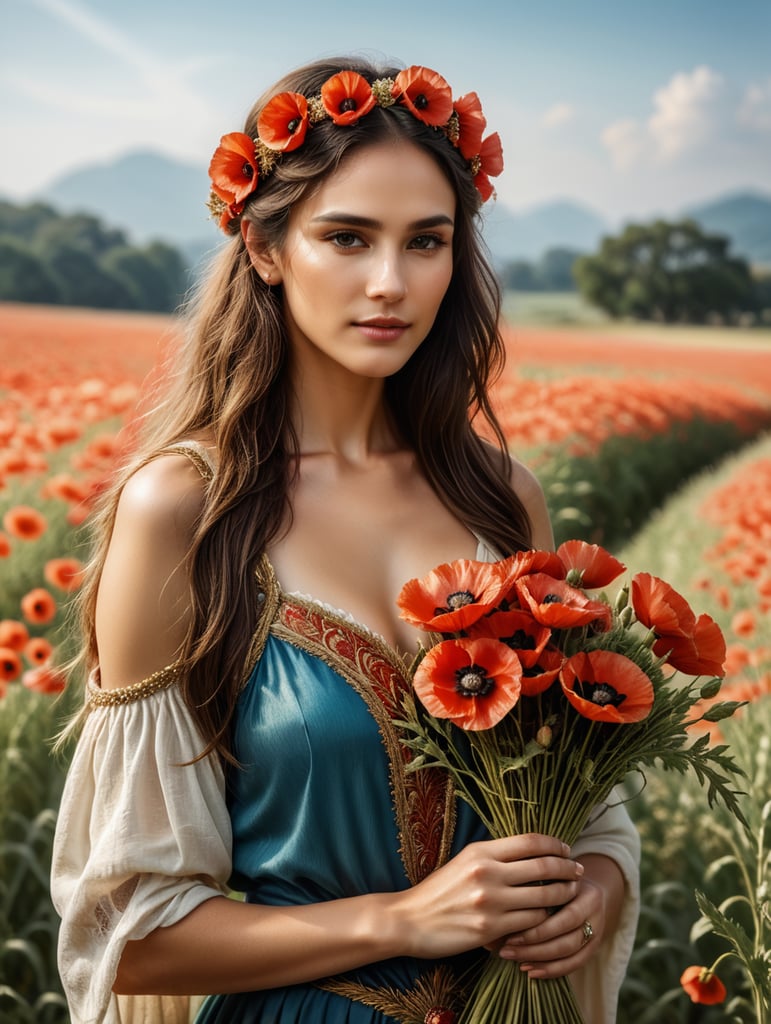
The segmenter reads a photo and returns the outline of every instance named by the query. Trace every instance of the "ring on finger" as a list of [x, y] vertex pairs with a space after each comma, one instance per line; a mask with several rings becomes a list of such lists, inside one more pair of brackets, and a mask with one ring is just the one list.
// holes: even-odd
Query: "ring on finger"
[[583, 938], [581, 944], [582, 948], [593, 938], [594, 932], [591, 924], [587, 918], [582, 925], [582, 932]]

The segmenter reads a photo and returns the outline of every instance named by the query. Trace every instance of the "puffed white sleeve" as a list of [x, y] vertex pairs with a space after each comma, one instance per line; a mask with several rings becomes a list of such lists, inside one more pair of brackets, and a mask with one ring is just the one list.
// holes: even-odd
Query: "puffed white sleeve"
[[640, 885], [639, 881], [640, 843], [639, 834], [624, 805], [624, 793], [619, 787], [611, 792], [604, 804], [597, 807], [581, 835], [572, 848], [571, 855], [577, 859], [586, 854], [602, 854], [612, 859], [620, 869], [625, 881], [625, 895], [618, 926], [614, 933], [603, 938], [600, 948], [586, 965], [570, 977], [585, 1019], [590, 1024], [615, 1024], [619, 992], [634, 945], [640, 908]]
[[188, 1018], [185, 1000], [174, 997], [116, 997], [112, 992], [121, 955], [127, 941], [141, 939], [157, 928], [173, 925], [210, 897], [222, 896], [231, 868], [232, 834], [226, 806], [224, 772], [216, 754], [186, 765], [204, 749], [201, 737], [176, 684], [153, 688], [144, 682], [122, 690], [102, 691], [89, 682], [89, 712], [66, 779], [54, 840], [51, 887], [52, 900], [61, 918], [58, 953], [59, 969], [74, 1024], [113, 1024], [160, 1019], [176, 1024]]

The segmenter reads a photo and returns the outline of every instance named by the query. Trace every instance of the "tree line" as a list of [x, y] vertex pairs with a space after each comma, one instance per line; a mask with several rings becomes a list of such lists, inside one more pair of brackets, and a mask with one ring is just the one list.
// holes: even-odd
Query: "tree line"
[[132, 245], [124, 231], [106, 226], [98, 217], [84, 213], [62, 214], [49, 205], [38, 202], [21, 206], [0, 200], [0, 300], [163, 312], [174, 311], [188, 286], [188, 270], [180, 253], [173, 247], [161, 241], [153, 241], [143, 246]]
[[521, 261], [509, 262], [500, 272], [502, 287], [522, 291], [545, 290], [563, 291], [577, 289], [587, 301], [613, 317], [673, 323], [771, 323], [771, 270], [751, 267], [746, 260], [731, 253], [729, 237], [705, 232], [694, 220], [685, 219], [673, 222], [659, 220], [646, 224], [629, 224], [620, 234], [603, 238], [596, 254], [583, 254], [567, 249], [549, 249], [536, 265]]

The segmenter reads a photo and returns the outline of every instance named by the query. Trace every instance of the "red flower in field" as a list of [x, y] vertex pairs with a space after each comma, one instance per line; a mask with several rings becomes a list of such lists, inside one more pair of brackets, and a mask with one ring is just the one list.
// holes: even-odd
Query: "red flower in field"
[[6, 682], [14, 680], [21, 674], [22, 668], [22, 662], [17, 652], [10, 647], [0, 646], [0, 680]]
[[680, 984], [693, 1002], [708, 1005], [719, 1004], [725, 1000], [727, 991], [724, 985], [713, 971], [706, 967], [694, 965], [686, 968], [680, 979]]
[[23, 650], [26, 658], [31, 664], [38, 665], [42, 665], [49, 661], [53, 653], [53, 647], [49, 641], [43, 637], [30, 638]]
[[84, 484], [67, 473], [60, 473], [49, 478], [42, 489], [42, 497], [55, 497], [73, 503], [79, 503], [85, 500], [89, 492], [89, 488]]
[[209, 167], [209, 175], [214, 193], [227, 204], [241, 204], [257, 188], [258, 172], [254, 141], [243, 132], [233, 132], [222, 136], [218, 147], [213, 154]]
[[56, 602], [49, 592], [43, 588], [35, 588], [24, 596], [21, 600], [21, 608], [24, 616], [30, 623], [41, 624], [49, 622], [55, 617], [57, 610]]
[[406, 621], [433, 632], [450, 633], [466, 629], [493, 608], [500, 601], [502, 586], [502, 575], [498, 564], [463, 559], [439, 566], [422, 578], [408, 581], [403, 587], [397, 599], [400, 615]]
[[308, 106], [306, 97], [301, 94], [292, 92], [285, 92], [275, 96], [265, 105], [258, 119], [258, 133], [260, 141], [269, 149], [282, 152], [290, 152], [302, 145], [309, 125]]
[[0, 646], [10, 648], [17, 652], [22, 652], [29, 639], [29, 633], [26, 626], [22, 622], [12, 619], [0, 620]]
[[371, 86], [363, 76], [353, 71], [341, 71], [325, 82], [321, 89], [321, 96], [323, 107], [336, 125], [350, 125], [374, 108], [375, 100]]
[[431, 648], [417, 668], [414, 679], [414, 690], [429, 713], [439, 718], [449, 718], [459, 727], [474, 731], [488, 729], [498, 723], [516, 704], [520, 695], [522, 669], [517, 655], [505, 645], [494, 639], [475, 639], [446, 640]]
[[691, 633], [685, 636], [675, 636], [667, 635], [657, 639], [653, 646], [653, 651], [660, 657], [666, 656], [668, 663], [672, 668], [688, 674], [697, 675], [704, 674], [722, 676], [726, 656], [726, 646], [724, 637], [718, 624], [708, 615], [702, 614], [694, 623]]
[[494, 189], [489, 179], [499, 175], [503, 169], [503, 156], [500, 138], [497, 132], [486, 138], [482, 143], [479, 155], [479, 169], [474, 176], [474, 183], [483, 201], [487, 201], [493, 193]]
[[654, 630], [657, 637], [686, 636], [692, 632], [696, 619], [695, 614], [686, 600], [666, 582], [648, 573], [638, 573], [631, 580], [631, 596], [633, 608], [637, 619], [647, 627]]
[[10, 542], [8, 538], [4, 533], [0, 532], [0, 557], [8, 557], [12, 551]]
[[555, 682], [565, 661], [563, 654], [558, 650], [546, 647], [541, 653], [535, 665], [524, 669], [521, 682], [521, 691], [523, 696], [532, 697], [544, 692]]
[[20, 540], [34, 540], [40, 537], [45, 531], [47, 527], [47, 522], [44, 516], [34, 508], [26, 505], [20, 505], [10, 508], [3, 517], [3, 524], [8, 533]]
[[567, 659], [560, 673], [562, 689], [570, 703], [585, 717], [598, 721], [624, 723], [640, 721], [647, 717], [653, 705], [654, 697], [653, 685], [645, 672], [625, 656], [611, 651], [597, 650], [589, 652], [580, 652]]
[[79, 560], [69, 557], [64, 557], [50, 560], [44, 565], [44, 577], [48, 583], [66, 592], [76, 591], [82, 583], [84, 567]]
[[476, 92], [471, 92], [454, 101], [454, 109], [458, 117], [459, 125], [459, 135], [457, 146], [464, 158], [471, 160], [480, 153], [482, 138], [486, 125], [486, 119], [483, 114], [480, 101]]
[[536, 573], [521, 578], [515, 582], [515, 590], [523, 607], [527, 608], [537, 621], [553, 628], [566, 628], [597, 622], [606, 629], [610, 626], [611, 612], [609, 606], [601, 602], [591, 600], [582, 592], [563, 581], [544, 574]]
[[443, 126], [448, 122], [453, 110], [452, 91], [445, 79], [435, 71], [421, 66], [412, 66], [399, 72], [392, 88], [392, 95], [396, 100], [400, 99], [413, 115], [424, 123], [436, 127]]
[[498, 640], [514, 650], [524, 669], [536, 664], [551, 636], [551, 629], [537, 622], [528, 612], [515, 610], [503, 612], [495, 612], [482, 618], [468, 629], [469, 636], [476, 638], [485, 637]]
[[599, 545], [587, 543], [581, 540], [569, 540], [560, 545], [556, 552], [568, 571], [577, 574], [576, 583], [585, 588], [592, 589], [607, 586], [625, 571], [626, 566]]
[[35, 692], [52, 695], [60, 693], [66, 688], [66, 678], [61, 671], [48, 665], [43, 665], [27, 671], [22, 676], [22, 685]]
[[731, 629], [737, 636], [750, 637], [755, 633], [756, 627], [755, 615], [751, 609], [744, 609], [734, 614], [731, 623]]

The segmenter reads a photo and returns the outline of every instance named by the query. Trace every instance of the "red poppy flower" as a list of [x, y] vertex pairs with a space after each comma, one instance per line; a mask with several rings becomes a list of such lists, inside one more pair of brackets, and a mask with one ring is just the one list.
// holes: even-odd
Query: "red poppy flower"
[[12, 619], [0, 620], [0, 646], [10, 648], [18, 653], [23, 650], [29, 639], [29, 633], [26, 626], [22, 622]]
[[568, 571], [574, 571], [580, 575], [579, 585], [588, 589], [593, 589], [606, 586], [620, 576], [627, 567], [599, 545], [591, 544], [581, 540], [570, 540], [561, 544], [556, 551]]
[[29, 639], [24, 648], [24, 655], [31, 664], [38, 665], [42, 665], [49, 661], [53, 653], [53, 647], [49, 641], [43, 637], [37, 637]]
[[24, 616], [30, 623], [41, 624], [49, 622], [55, 617], [57, 610], [56, 602], [49, 592], [43, 588], [35, 588], [24, 596], [21, 600], [21, 608]]
[[29, 670], [23, 674], [21, 682], [27, 688], [35, 692], [52, 695], [60, 693], [66, 688], [66, 678], [60, 670], [47, 665], [43, 665]]
[[565, 579], [566, 571], [564, 564], [555, 552], [534, 549], [516, 553], [500, 562], [500, 569], [507, 579], [505, 595], [507, 599], [515, 598], [514, 584], [516, 580], [526, 575], [537, 573], [544, 574], [557, 579]]
[[275, 96], [265, 105], [258, 119], [258, 137], [269, 149], [282, 152], [290, 152], [302, 145], [309, 125], [308, 106], [306, 97], [301, 94], [292, 92], [284, 92]]
[[537, 622], [528, 612], [517, 610], [511, 611], [495, 612], [482, 618], [469, 628], [469, 635], [474, 638], [485, 637], [499, 640], [515, 651], [523, 667], [528, 668], [536, 664], [540, 655], [551, 637], [551, 629]]
[[15, 679], [21, 674], [22, 668], [22, 662], [17, 652], [10, 647], [0, 646], [0, 680], [7, 682]]
[[562, 689], [570, 703], [585, 717], [597, 721], [624, 723], [640, 721], [647, 717], [653, 705], [654, 697], [653, 685], [645, 672], [625, 656], [611, 651], [597, 650], [589, 652], [580, 652], [567, 659], [560, 673]]
[[258, 181], [258, 170], [254, 141], [243, 132], [234, 132], [222, 136], [219, 147], [215, 150], [209, 166], [209, 175], [214, 193], [227, 204], [241, 203], [256, 189]]
[[714, 972], [705, 967], [695, 965], [686, 968], [680, 979], [680, 984], [693, 1002], [708, 1005], [719, 1004], [725, 1000], [728, 991]]
[[336, 125], [349, 125], [354, 123], [362, 116], [368, 113], [375, 105], [375, 100], [370, 83], [361, 75], [353, 71], [341, 71], [325, 82], [321, 89], [321, 96], [323, 107]]
[[480, 101], [476, 92], [471, 92], [454, 101], [454, 109], [458, 117], [459, 125], [459, 135], [457, 146], [463, 156], [469, 161], [479, 154], [483, 135], [486, 125], [486, 119], [483, 114]]
[[631, 580], [631, 596], [633, 608], [637, 619], [659, 636], [687, 636], [692, 633], [696, 619], [695, 614], [686, 600], [666, 582], [648, 573], [638, 573]]
[[64, 557], [50, 560], [44, 565], [44, 577], [48, 583], [66, 592], [71, 592], [78, 589], [82, 583], [84, 567], [79, 560], [69, 557]]
[[520, 695], [521, 665], [515, 653], [497, 640], [483, 639], [446, 640], [431, 648], [417, 668], [413, 683], [415, 691], [428, 712], [438, 718], [448, 718], [461, 728], [475, 731], [493, 728], [516, 704]]
[[10, 542], [8, 538], [4, 533], [0, 532], [0, 557], [8, 557], [12, 551]]
[[537, 573], [524, 576], [515, 582], [514, 588], [523, 607], [528, 609], [534, 618], [540, 623], [555, 628], [568, 628], [596, 622], [606, 629], [610, 626], [611, 610], [605, 603], [589, 599], [584, 593], [563, 581], [544, 574]]
[[413, 115], [425, 124], [437, 127], [443, 126], [448, 122], [453, 110], [452, 91], [445, 79], [435, 71], [421, 66], [412, 66], [398, 73], [392, 88], [392, 96], [396, 99], [400, 99]]
[[47, 522], [44, 516], [34, 508], [26, 505], [20, 505], [10, 508], [3, 517], [3, 525], [8, 533], [20, 540], [34, 540], [40, 537], [45, 531], [47, 527]]
[[498, 604], [501, 595], [502, 579], [499, 564], [461, 559], [437, 567], [421, 579], [410, 580], [403, 587], [397, 599], [401, 617], [414, 625], [433, 632], [450, 633], [466, 629]]
[[564, 655], [556, 649], [547, 647], [540, 654], [536, 664], [523, 670], [521, 685], [522, 696], [532, 697], [544, 692], [555, 682], [565, 661]]
[[494, 189], [489, 178], [498, 176], [503, 171], [503, 156], [500, 138], [497, 132], [489, 136], [482, 142], [479, 154], [479, 169], [474, 177], [474, 183], [485, 203], [493, 193]]
[[717, 623], [709, 615], [701, 614], [694, 624], [691, 633], [686, 636], [666, 635], [656, 640], [653, 646], [654, 653], [661, 657], [666, 656], [669, 665], [676, 670], [693, 675], [711, 675], [722, 676], [726, 655], [726, 646], [723, 634]]

